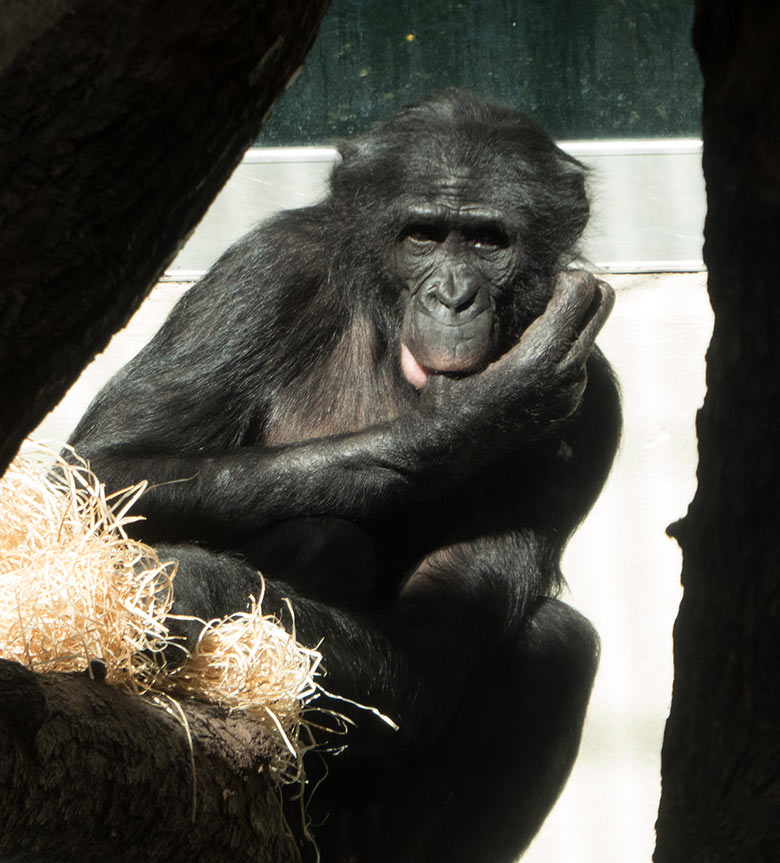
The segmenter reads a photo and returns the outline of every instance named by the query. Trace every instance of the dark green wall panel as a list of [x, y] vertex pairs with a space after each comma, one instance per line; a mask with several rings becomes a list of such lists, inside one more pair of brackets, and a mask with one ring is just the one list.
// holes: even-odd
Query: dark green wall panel
[[556, 138], [699, 137], [700, 75], [689, 37], [694, 5], [688, 0], [408, 0], [333, 0], [319, 37], [298, 80], [278, 104], [258, 143], [267, 146], [326, 143], [362, 130], [389, 111], [444, 86], [457, 85], [510, 103], [530, 114]]

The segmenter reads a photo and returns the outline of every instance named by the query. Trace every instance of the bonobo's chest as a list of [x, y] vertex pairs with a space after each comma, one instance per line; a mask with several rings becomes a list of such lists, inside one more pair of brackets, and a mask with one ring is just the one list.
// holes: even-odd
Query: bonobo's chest
[[359, 317], [337, 340], [335, 346], [326, 357], [309, 363], [277, 392], [267, 413], [264, 444], [271, 445], [296, 442], [355, 432], [388, 421], [413, 408], [420, 397], [402, 377], [400, 370], [400, 360], [392, 346], [381, 344], [372, 326]]
[[[304, 592], [329, 600], [346, 585], [381, 594], [399, 583], [426, 555], [449, 544], [529, 526], [546, 516], [540, 497], [557, 484], [553, 480], [559, 465], [558, 440], [523, 446], [520, 440], [516, 453], [476, 472], [463, 465], [452, 465], [452, 483], [440, 496], [395, 498], [352, 526], [338, 518], [324, 518], [317, 514], [276, 526], [253, 539], [251, 548], [243, 549], [252, 562], [267, 574], [299, 585]], [[383, 424], [390, 423], [402, 414], [414, 411], [426, 395], [415, 390], [394, 367], [398, 360], [390, 349], [380, 351], [367, 328], [356, 326], [344, 333], [326, 362], [314, 363], [279, 392], [268, 414], [265, 445], [276, 445], [352, 433], [373, 427], [381, 435]]]

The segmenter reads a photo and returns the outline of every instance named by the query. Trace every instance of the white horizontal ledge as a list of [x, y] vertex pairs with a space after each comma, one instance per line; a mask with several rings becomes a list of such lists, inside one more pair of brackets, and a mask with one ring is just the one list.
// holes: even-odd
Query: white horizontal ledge
[[338, 151], [332, 147], [287, 147], [265, 148], [253, 147], [247, 151], [242, 160], [243, 164], [266, 164], [293, 163], [323, 162], [334, 163], [338, 155]]
[[[574, 139], [557, 141], [558, 145], [567, 152], [573, 155], [644, 155], [678, 153], [700, 153], [702, 148], [702, 140], [694, 138], [649, 139], [594, 139], [584, 140]], [[246, 152], [243, 161], [247, 163], [318, 162], [332, 162], [338, 157], [338, 150], [334, 147], [300, 147], [253, 147]]]
[[692, 259], [688, 260], [656, 260], [646, 261], [642, 260], [608, 261], [600, 262], [593, 266], [599, 272], [619, 274], [644, 273], [673, 273], [700, 272], [706, 269], [702, 259]]
[[567, 152], [577, 157], [594, 155], [613, 156], [642, 155], [700, 154], [702, 149], [702, 140], [693, 138], [676, 138], [672, 139], [619, 139], [573, 140], [557, 141], [558, 145]]
[[[686, 138], [682, 139], [614, 139], [560, 142], [560, 146], [588, 166], [593, 213], [582, 243], [583, 256], [600, 269], [612, 272], [692, 272], [703, 269], [701, 253], [705, 203], [704, 185], [701, 170], [701, 140]], [[166, 273], [167, 279], [189, 280], [203, 274], [224, 250], [254, 225], [283, 209], [307, 206], [325, 197], [329, 172], [339, 156], [334, 147], [280, 147], [250, 149], [192, 236]]]

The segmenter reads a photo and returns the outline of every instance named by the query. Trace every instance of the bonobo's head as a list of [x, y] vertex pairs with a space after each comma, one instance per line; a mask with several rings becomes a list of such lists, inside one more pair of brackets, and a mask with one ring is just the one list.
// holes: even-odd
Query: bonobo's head
[[404, 301], [396, 307], [403, 316], [398, 350], [405, 377], [420, 389], [431, 372], [462, 375], [478, 372], [514, 344], [527, 325], [544, 310], [558, 272], [574, 255], [574, 247], [588, 219], [588, 203], [584, 187], [584, 167], [557, 147], [549, 136], [516, 110], [484, 102], [465, 92], [448, 91], [402, 110], [368, 134], [341, 146], [342, 162], [331, 178], [333, 201], [363, 255], [369, 247], [379, 256], [376, 262], [392, 291]]

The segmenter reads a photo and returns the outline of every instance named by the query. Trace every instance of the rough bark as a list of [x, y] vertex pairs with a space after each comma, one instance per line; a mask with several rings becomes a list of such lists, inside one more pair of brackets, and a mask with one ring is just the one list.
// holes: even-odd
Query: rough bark
[[285, 832], [278, 789], [267, 771], [268, 738], [254, 721], [194, 702], [181, 703], [186, 722], [147, 699], [124, 692], [84, 675], [34, 674], [15, 663], [0, 660], [0, 858], [6, 863], [70, 863], [136, 863], [141, 860], [191, 863], [195, 859], [216, 863], [283, 863], [299, 859], [294, 841]]
[[[299, 67], [316, 34], [327, 0], [52, 0], [4, 0], [0, 21], [0, 474], [23, 438], [58, 400], [85, 365], [131, 315], [257, 135], [264, 116]], [[186, 704], [187, 727], [158, 706], [80, 675], [36, 675], [0, 659], [0, 858], [4, 861], [136, 861], [140, 860], [283, 861], [296, 859], [296, 845], [286, 836], [276, 787], [269, 780], [267, 738], [260, 726], [207, 705]], [[193, 775], [198, 783], [193, 817]]]
[[195, 225], [259, 131], [262, 119], [301, 65], [329, 0], [101, 0], [5, 0], [0, 18], [0, 402], [0, 474], [23, 438], [57, 402], [87, 362], [105, 346], [112, 333], [124, 324]]
[[707, 397], [698, 418], [699, 452], [698, 489], [687, 516], [672, 529], [682, 546], [684, 595], [675, 628], [675, 684], [663, 751], [663, 786], [655, 863], [776, 860], [780, 843], [780, 399], [780, 56], [780, 5], [762, 0], [700, 0], [697, 4], [694, 39], [704, 77], [703, 137], [708, 209], [705, 231], [705, 258], [716, 325], [707, 358]]

